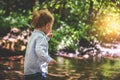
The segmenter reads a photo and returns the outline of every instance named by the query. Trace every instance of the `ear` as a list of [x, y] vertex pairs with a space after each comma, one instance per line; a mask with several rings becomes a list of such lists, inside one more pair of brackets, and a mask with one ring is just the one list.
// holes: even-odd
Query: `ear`
[[45, 29], [48, 29], [48, 24], [46, 24], [45, 27]]
[[46, 25], [46, 29], [49, 29], [50, 25], [48, 22]]
[[47, 23], [46, 25], [48, 28], [49, 24], [49, 23]]

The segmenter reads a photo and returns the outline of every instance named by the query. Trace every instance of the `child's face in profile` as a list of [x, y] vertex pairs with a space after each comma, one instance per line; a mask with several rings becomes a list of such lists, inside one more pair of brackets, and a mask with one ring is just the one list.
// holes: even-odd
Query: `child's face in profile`
[[46, 30], [44, 30], [46, 34], [51, 33], [52, 33], [52, 26], [53, 24], [52, 23], [48, 23], [47, 25], [46, 23], [45, 29]]

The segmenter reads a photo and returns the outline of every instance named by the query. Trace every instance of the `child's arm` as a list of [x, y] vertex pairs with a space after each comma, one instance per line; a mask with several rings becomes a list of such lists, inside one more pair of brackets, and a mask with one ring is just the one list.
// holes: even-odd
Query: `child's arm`
[[55, 35], [51, 32], [46, 35], [50, 38], [51, 38]]
[[48, 54], [48, 42], [45, 37], [41, 38], [38, 38], [36, 41], [36, 43], [35, 50], [39, 58], [48, 63], [53, 64], [55, 63], [54, 59], [51, 58]]

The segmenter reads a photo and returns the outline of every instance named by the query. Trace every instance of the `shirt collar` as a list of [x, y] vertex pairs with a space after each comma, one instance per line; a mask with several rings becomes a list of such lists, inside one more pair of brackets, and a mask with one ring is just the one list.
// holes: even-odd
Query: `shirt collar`
[[48, 41], [51, 39], [44, 33], [44, 32], [37, 29], [34, 29], [33, 33], [34, 32], [40, 33], [45, 36]]

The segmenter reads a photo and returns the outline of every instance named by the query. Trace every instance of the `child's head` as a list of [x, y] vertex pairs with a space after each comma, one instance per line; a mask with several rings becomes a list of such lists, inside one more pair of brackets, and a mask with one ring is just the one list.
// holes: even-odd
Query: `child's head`
[[39, 28], [48, 27], [50, 30], [54, 21], [54, 17], [53, 16], [49, 11], [45, 9], [46, 10], [42, 10], [36, 11], [33, 13], [32, 24], [33, 24], [35, 28]]

